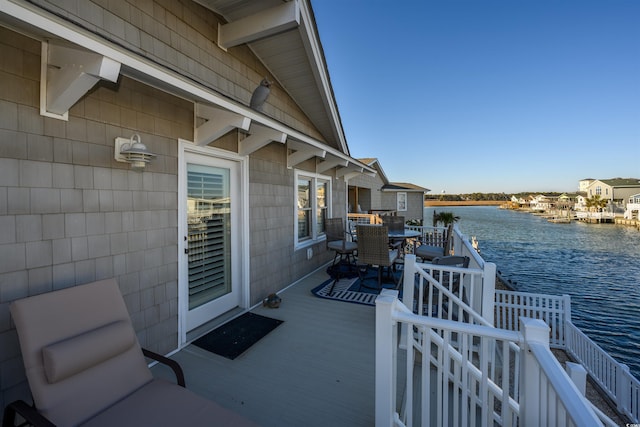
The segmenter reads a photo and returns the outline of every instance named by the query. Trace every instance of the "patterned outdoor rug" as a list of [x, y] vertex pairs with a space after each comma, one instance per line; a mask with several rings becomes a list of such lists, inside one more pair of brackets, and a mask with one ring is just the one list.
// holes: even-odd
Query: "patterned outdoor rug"
[[[337, 281], [331, 290], [334, 279], [329, 279], [310, 291], [316, 296], [322, 298], [346, 302], [366, 305], [375, 306], [375, 300], [379, 293], [379, 289], [370, 289], [377, 285], [377, 276], [375, 271], [370, 271], [365, 278], [365, 284], [370, 287], [360, 286], [360, 281], [358, 277], [349, 277], [343, 278]], [[395, 288], [395, 284], [385, 281], [382, 282], [385, 289]], [[400, 277], [401, 271], [395, 271], [396, 282]]]

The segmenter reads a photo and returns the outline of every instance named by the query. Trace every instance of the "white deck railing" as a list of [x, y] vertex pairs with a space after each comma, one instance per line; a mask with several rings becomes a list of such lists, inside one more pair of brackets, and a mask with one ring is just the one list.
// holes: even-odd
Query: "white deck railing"
[[495, 326], [502, 329], [517, 330], [520, 316], [543, 320], [551, 329], [550, 338], [550, 347], [555, 348], [564, 348], [566, 339], [565, 325], [570, 311], [570, 299], [569, 295], [559, 296], [510, 291], [495, 290]]
[[[498, 328], [517, 330], [519, 317], [523, 316], [541, 319], [550, 327], [550, 347], [563, 349], [571, 357], [584, 367], [592, 379], [616, 405], [618, 411], [626, 416], [634, 423], [640, 423], [640, 381], [631, 374], [628, 367], [613, 358], [571, 322], [571, 301], [568, 295], [559, 296], [496, 290], [495, 295], [495, 324]], [[481, 269], [484, 261], [474, 249], [468, 239], [454, 226], [453, 246], [455, 254], [471, 256], [470, 267], [475, 262]]]
[[640, 423], [640, 381], [630, 373], [628, 366], [617, 361], [596, 344], [569, 320], [565, 326], [567, 334], [564, 349], [571, 357], [584, 366], [591, 377], [600, 387], [615, 403], [618, 411], [627, 416], [635, 424]]
[[[433, 277], [453, 277], [460, 273], [450, 267], [440, 266], [430, 266], [423, 270], [424, 274], [418, 273], [419, 286], [404, 289], [404, 301], [414, 297], [414, 290], [419, 294], [413, 310], [425, 314], [435, 314], [427, 307], [440, 306], [443, 301], [455, 308], [443, 313], [448, 320], [462, 319], [477, 324], [486, 324], [478, 319], [477, 312], [488, 324], [495, 324], [499, 328], [514, 331], [519, 327], [519, 317], [524, 316], [542, 320], [550, 327], [550, 347], [564, 349], [572, 358], [580, 363], [599, 386], [615, 403], [619, 412], [625, 415], [634, 423], [640, 423], [640, 382], [629, 371], [627, 366], [616, 361], [599, 346], [590, 339], [571, 322], [571, 307], [569, 295], [557, 296], [507, 291], [495, 291], [495, 264], [486, 263], [468, 240], [455, 225], [452, 240], [452, 252], [456, 255], [470, 256], [470, 267], [463, 281], [464, 285], [457, 293], [446, 282]], [[410, 226], [409, 228], [421, 231], [421, 238], [434, 244], [442, 243], [445, 227]], [[479, 270], [482, 270], [482, 280], [478, 280]], [[466, 301], [461, 292], [468, 292]], [[600, 416], [606, 423], [605, 416]]]
[[635, 423], [640, 422], [640, 382], [630, 372], [628, 366], [617, 361], [573, 324], [571, 320], [571, 304], [569, 295], [556, 296], [497, 290], [495, 294], [496, 327], [509, 330], [517, 330], [519, 316], [524, 316], [543, 320], [550, 328], [550, 343], [551, 347], [563, 349], [569, 356], [583, 366], [594, 382], [598, 384], [601, 389], [616, 405], [619, 412], [625, 415]]
[[[522, 318], [523, 332], [506, 331], [489, 326], [440, 319], [415, 314], [397, 299], [397, 291], [385, 291], [376, 301], [376, 426], [416, 426], [445, 425], [449, 426], [502, 425], [594, 426], [601, 425], [592, 409], [549, 350], [548, 327], [540, 320]], [[410, 333], [403, 334], [403, 342], [398, 347], [397, 324]]]

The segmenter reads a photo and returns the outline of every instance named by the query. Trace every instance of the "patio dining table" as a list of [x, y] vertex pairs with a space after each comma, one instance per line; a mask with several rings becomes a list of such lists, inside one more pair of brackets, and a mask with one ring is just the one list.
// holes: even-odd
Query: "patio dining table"
[[393, 230], [395, 231], [389, 231], [388, 235], [390, 240], [396, 240], [403, 239], [402, 250], [399, 250], [399, 255], [398, 262], [403, 262], [405, 243], [407, 239], [419, 237], [421, 233], [418, 231], [405, 228], [403, 231]]

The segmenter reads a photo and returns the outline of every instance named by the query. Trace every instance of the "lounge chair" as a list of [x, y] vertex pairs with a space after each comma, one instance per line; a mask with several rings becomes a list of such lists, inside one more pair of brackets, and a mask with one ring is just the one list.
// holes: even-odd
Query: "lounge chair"
[[[14, 426], [17, 413], [35, 426], [143, 426], [178, 426], [189, 425], [254, 426], [254, 423], [229, 410], [186, 389], [182, 370], [176, 362], [140, 347], [122, 296], [114, 278], [13, 301], [10, 309], [18, 335], [26, 374], [33, 398], [33, 406], [21, 400], [11, 403], [5, 408], [3, 426]], [[152, 377], [145, 356], [169, 365], [175, 371], [177, 384]]]

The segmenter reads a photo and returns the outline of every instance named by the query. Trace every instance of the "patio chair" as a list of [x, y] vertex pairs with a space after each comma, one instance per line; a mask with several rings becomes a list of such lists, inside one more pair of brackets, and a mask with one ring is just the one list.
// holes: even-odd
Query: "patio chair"
[[357, 259], [359, 267], [358, 271], [360, 283], [360, 287], [363, 287], [364, 277], [368, 271], [369, 267], [377, 267], [377, 279], [378, 285], [377, 289], [382, 289], [382, 276], [383, 270], [386, 266], [389, 275], [397, 288], [397, 284], [390, 271], [398, 257], [398, 252], [395, 250], [389, 250], [389, 244], [388, 227], [384, 225], [380, 226], [372, 225], [357, 225], [358, 245], [358, 255]]
[[[14, 301], [10, 307], [18, 336], [27, 379], [32, 393], [33, 406], [21, 400], [11, 403], [5, 408], [3, 426], [14, 426], [17, 413], [33, 426], [73, 426], [208, 425], [250, 426], [255, 424], [235, 413], [186, 389], [182, 370], [176, 362], [140, 347], [122, 296], [113, 278]], [[153, 378], [146, 361], [145, 356], [166, 364], [174, 371], [177, 383]]]
[[326, 241], [326, 247], [331, 250], [336, 251], [332, 265], [333, 268], [337, 263], [345, 261], [349, 264], [352, 264], [354, 253], [357, 251], [358, 247], [357, 243], [353, 242], [351, 238], [351, 234], [345, 230], [345, 224], [343, 218], [327, 218], [325, 227]]
[[[404, 231], [405, 224], [405, 220], [404, 216], [383, 216], [382, 218], [383, 224], [388, 226], [390, 233], [396, 232], [401, 233]], [[400, 257], [405, 238], [389, 238], [389, 244], [390, 248], [398, 251], [398, 256]]]
[[439, 257], [448, 256], [450, 251], [451, 241], [453, 227], [451, 223], [447, 228], [445, 236], [443, 238], [443, 246], [421, 244], [414, 249], [414, 254], [421, 259], [426, 262], [432, 261], [434, 258]]
[[[327, 218], [325, 225], [326, 245], [327, 249], [335, 251], [334, 259], [329, 271], [334, 280], [328, 294], [332, 294], [336, 282], [346, 275], [347, 272], [355, 270], [355, 253], [359, 246], [353, 241], [350, 233], [345, 230], [345, 221], [341, 218]], [[341, 270], [343, 266], [346, 266], [345, 271]]]

